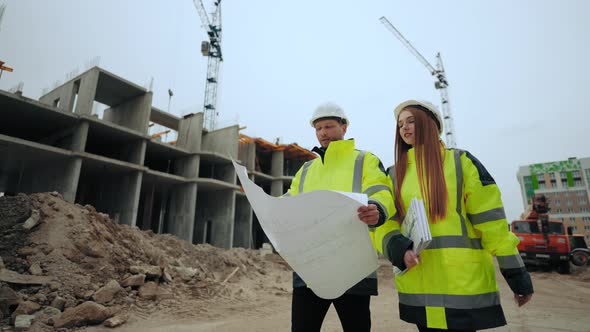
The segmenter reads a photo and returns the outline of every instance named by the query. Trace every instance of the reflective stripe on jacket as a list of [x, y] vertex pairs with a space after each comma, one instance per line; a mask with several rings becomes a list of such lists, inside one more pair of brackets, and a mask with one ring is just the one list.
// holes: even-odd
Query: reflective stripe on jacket
[[[509, 231], [498, 187], [492, 177], [476, 158], [467, 152], [455, 149], [443, 150], [444, 172], [448, 194], [447, 214], [445, 219], [429, 225], [433, 239], [428, 248], [420, 254], [420, 263], [395, 279], [399, 300], [400, 317], [408, 322], [431, 328], [476, 330], [505, 325], [506, 321], [501, 307], [493, 260], [493, 256], [497, 257], [499, 267], [503, 273], [508, 272], [513, 280], [507, 280], [513, 291], [518, 294], [532, 294], [532, 284], [516, 247], [519, 241], [515, 235]], [[401, 235], [398, 222], [377, 228], [375, 237], [380, 237], [384, 246], [380, 250], [397, 266], [404, 269], [403, 256], [409, 240]], [[421, 198], [413, 148], [408, 153], [408, 165], [401, 192], [406, 210], [413, 197]]]
[[[331, 190], [347, 192], [366, 193], [371, 203], [378, 204], [385, 215], [385, 220], [389, 219], [394, 208], [391, 193], [390, 182], [380, 164], [379, 159], [370, 152], [355, 150], [354, 140], [341, 140], [331, 142], [323, 157], [306, 162], [296, 174], [286, 195], [296, 195], [300, 193], [321, 190]], [[377, 295], [377, 284], [376, 273], [373, 273], [347, 291], [346, 294]], [[302, 287], [306, 286], [299, 276], [294, 273], [293, 287]], [[371, 240], [374, 241], [373, 232], [370, 231]]]

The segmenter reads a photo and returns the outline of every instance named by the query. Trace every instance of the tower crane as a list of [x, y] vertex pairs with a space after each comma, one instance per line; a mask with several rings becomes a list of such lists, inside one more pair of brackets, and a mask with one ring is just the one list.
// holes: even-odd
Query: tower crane
[[[5, 62], [1, 61], [0, 62], [0, 79], [4, 71], [11, 72], [14, 70], [11, 67], [5, 66], [4, 67]], [[0, 27], [1, 25], [2, 19], [6, 8], [6, 4], [2, 3], [1, 5], [0, 3]]]
[[211, 16], [210, 20], [203, 5], [202, 0], [192, 0], [198, 13], [203, 27], [208, 35], [209, 40], [201, 42], [201, 51], [202, 55], [208, 57], [207, 72], [203, 109], [204, 117], [204, 127], [209, 130], [215, 129], [216, 123], [216, 117], [218, 116], [217, 107], [217, 97], [218, 81], [220, 65], [223, 60], [221, 48], [221, 28], [222, 24], [221, 19], [221, 9], [220, 4], [221, 0], [215, 0], [214, 3], [215, 8]]
[[447, 88], [449, 84], [446, 77], [442, 60], [440, 53], [436, 54], [437, 62], [437, 67], [435, 68], [422, 56], [400, 32], [391, 24], [387, 18], [383, 16], [379, 19], [384, 26], [393, 33], [412, 54], [424, 65], [435, 79], [435, 88], [440, 91], [441, 101], [441, 105], [445, 130], [445, 139], [448, 147], [453, 148], [456, 146], [454, 126], [450, 106], [448, 92]]

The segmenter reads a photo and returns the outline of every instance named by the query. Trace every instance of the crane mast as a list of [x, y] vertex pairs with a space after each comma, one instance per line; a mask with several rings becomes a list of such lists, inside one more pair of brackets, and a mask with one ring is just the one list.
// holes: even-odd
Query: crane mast
[[216, 126], [216, 119], [218, 115], [217, 106], [217, 95], [220, 65], [223, 60], [221, 48], [221, 42], [222, 36], [221, 32], [222, 28], [220, 0], [214, 0], [215, 9], [210, 20], [206, 12], [201, 0], [192, 0], [200, 17], [203, 28], [206, 30], [209, 40], [201, 42], [201, 51], [202, 55], [208, 57], [206, 84], [205, 89], [203, 110], [204, 116], [204, 127], [208, 130], [214, 130]]
[[445, 130], [445, 140], [448, 147], [452, 148], [456, 147], [455, 134], [452, 115], [451, 112], [447, 87], [449, 86], [446, 76], [442, 60], [440, 53], [437, 54], [437, 68], [433, 67], [411, 44], [389, 21], [388, 19], [383, 16], [379, 19], [386, 28], [395, 35], [398, 40], [423, 64], [435, 79], [435, 88], [439, 91], [441, 98], [441, 105]]
[[1, 5], [0, 3], [0, 26], [1, 28], [1, 24], [4, 13], [6, 8], [6, 4], [2, 3]]
[[441, 98], [441, 106], [443, 114], [445, 125], [446, 142], [449, 148], [456, 148], [454, 122], [452, 117], [448, 93], [448, 83], [446, 79], [442, 58], [439, 51], [436, 56], [437, 60], [437, 81], [435, 81], [435, 88], [439, 91]]

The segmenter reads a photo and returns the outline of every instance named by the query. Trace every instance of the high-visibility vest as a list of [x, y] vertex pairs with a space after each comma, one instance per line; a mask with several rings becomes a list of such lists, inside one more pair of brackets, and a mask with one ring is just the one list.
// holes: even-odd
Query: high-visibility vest
[[[500, 269], [523, 269], [524, 265], [516, 247], [519, 241], [515, 235], [509, 231], [498, 187], [493, 179], [480, 162], [468, 152], [456, 149], [443, 150], [443, 168], [448, 193], [447, 218], [429, 224], [433, 242], [420, 255], [420, 263], [394, 279], [399, 293], [400, 317], [405, 321], [430, 328], [451, 329], [482, 329], [505, 325], [506, 321], [501, 307], [493, 260], [496, 255]], [[406, 212], [412, 197], [422, 199], [415, 163], [414, 149], [410, 149], [407, 154], [408, 164], [401, 190], [401, 194]], [[387, 247], [389, 239], [400, 234], [399, 223], [392, 223], [376, 229], [376, 236]], [[387, 256], [386, 247], [381, 247], [381, 251]]]
[[[305, 163], [296, 174], [292, 181], [289, 191], [284, 195], [289, 196], [319, 190], [329, 190], [359, 193], [365, 193], [373, 203], [378, 204], [385, 214], [388, 223], [394, 221], [388, 220], [391, 212], [395, 210], [391, 193], [390, 182], [384, 172], [380, 167], [380, 160], [370, 152], [355, 149], [354, 140], [341, 140], [331, 142], [323, 157], [314, 159]], [[374, 295], [377, 293], [376, 272], [367, 277], [373, 279], [363, 285], [360, 283], [347, 294], [370, 294]], [[382, 243], [375, 244], [374, 228], [370, 227], [369, 234], [374, 245], [381, 247]], [[299, 287], [305, 284], [296, 276], [294, 280], [294, 286]]]

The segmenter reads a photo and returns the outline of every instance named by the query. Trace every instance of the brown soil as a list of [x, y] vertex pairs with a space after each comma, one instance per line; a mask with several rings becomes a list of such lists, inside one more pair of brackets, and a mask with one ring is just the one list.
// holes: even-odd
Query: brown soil
[[[590, 331], [590, 318], [587, 311], [590, 306], [590, 271], [578, 270], [570, 275], [561, 275], [556, 272], [532, 272], [535, 293], [530, 303], [519, 308], [513, 300], [511, 291], [498, 272], [498, 277], [501, 294], [501, 299], [508, 325], [498, 328], [486, 330], [492, 332], [519, 332]], [[172, 316], [160, 316], [148, 319], [130, 320], [126, 325], [119, 328], [117, 332], [155, 332], [164, 331], [187, 332], [203, 332], [207, 331], [224, 332], [243, 331], [270, 332], [290, 330], [290, 296], [278, 295], [261, 290], [252, 301], [252, 306], [242, 302], [230, 304], [219, 304], [215, 301], [211, 302], [211, 310], [205, 315], [195, 315], [189, 319], [174, 320]], [[417, 331], [416, 326], [400, 321], [397, 306], [397, 295], [394, 290], [393, 275], [389, 263], [382, 261], [378, 272], [380, 295], [372, 298], [371, 304], [372, 320], [372, 331], [378, 332], [401, 331]], [[322, 332], [340, 332], [342, 328], [332, 306], [322, 326]], [[106, 332], [110, 330], [103, 327], [92, 327], [84, 330], [88, 332]]]
[[[26, 277], [32, 274], [32, 266], [41, 266], [41, 277], [50, 278], [51, 282], [40, 285], [0, 281], [0, 288], [9, 287], [17, 293], [21, 301], [33, 301], [45, 309], [58, 296], [66, 301], [65, 308], [73, 308], [86, 301], [92, 301], [97, 290], [113, 280], [120, 283], [132, 274], [133, 266], [158, 266], [165, 275], [146, 277], [158, 285], [158, 296], [148, 298], [140, 296], [141, 291], [138, 286], [126, 287], [105, 305], [115, 317], [123, 317], [127, 322], [113, 330], [121, 332], [182, 331], [284, 331], [290, 330], [291, 269], [277, 254], [262, 255], [258, 250], [233, 249], [227, 250], [205, 245], [193, 245], [169, 235], [158, 235], [131, 227], [116, 224], [104, 214], [95, 211], [93, 207], [76, 205], [65, 202], [58, 194], [42, 193], [0, 198], [0, 255], [7, 269]], [[498, 273], [498, 278], [501, 289], [502, 301], [509, 325], [492, 331], [590, 331], [590, 318], [587, 314], [590, 302], [590, 273], [585, 269], [577, 269], [570, 275], [560, 275], [553, 271], [538, 270], [531, 273], [536, 291], [532, 301], [520, 309], [513, 303], [511, 291]], [[382, 260], [379, 271], [380, 295], [371, 299], [373, 331], [416, 331], [415, 327], [399, 320], [391, 264]], [[322, 331], [342, 331], [333, 307], [326, 318]], [[31, 216], [31, 210], [39, 210], [40, 224], [29, 231], [22, 229], [22, 223]], [[53, 321], [39, 318], [28, 331], [54, 331]], [[10, 315], [16, 306], [12, 306], [0, 316], [0, 331], [5, 328], [12, 331]], [[99, 324], [95, 326], [80, 326], [72, 329], [98, 332], [113, 331]]]

